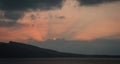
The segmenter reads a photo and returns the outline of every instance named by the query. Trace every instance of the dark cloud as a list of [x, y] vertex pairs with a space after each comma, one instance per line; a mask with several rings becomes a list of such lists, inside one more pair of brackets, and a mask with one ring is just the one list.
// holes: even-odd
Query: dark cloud
[[0, 22], [0, 26], [8, 27], [17, 26], [17, 23], [14, 21], [9, 22], [1, 21]]
[[1, 16], [0, 21], [0, 26], [9, 26], [7, 27], [18, 25], [16, 21], [21, 18], [23, 17], [23, 12], [13, 11], [7, 11], [3, 13], [5, 14], [4, 15], [0, 15]]
[[81, 5], [87, 5], [85, 6], [91, 5], [95, 5], [103, 3], [111, 2], [120, 1], [120, 0], [77, 0], [80, 4]]
[[0, 9], [4, 10], [8, 10], [6, 11], [11, 10], [9, 11], [14, 10], [14, 11], [17, 10], [24, 10], [31, 9], [35, 10], [36, 9], [47, 10], [57, 8], [61, 8], [62, 6], [62, 2], [64, 1], [60, 0], [0, 0]]
[[5, 17], [7, 19], [15, 20], [19, 20], [18, 19], [23, 17], [23, 14], [24, 13], [20, 12], [15, 11], [17, 12], [13, 11], [15, 12], [11, 11], [12, 12], [8, 11], [10, 12], [5, 12], [4, 18]]
[[[47, 10], [58, 9], [62, 7], [62, 2], [64, 1], [60, 0], [0, 0], [0, 10], [4, 11], [4, 16], [3, 14], [1, 18], [1, 16], [0, 14], [1, 19], [0, 17], [0, 26], [11, 26], [18, 25], [16, 21], [24, 16], [24, 11], [31, 9], [34, 10], [40, 9], [41, 10]], [[35, 17], [33, 14], [31, 17], [34, 21]]]

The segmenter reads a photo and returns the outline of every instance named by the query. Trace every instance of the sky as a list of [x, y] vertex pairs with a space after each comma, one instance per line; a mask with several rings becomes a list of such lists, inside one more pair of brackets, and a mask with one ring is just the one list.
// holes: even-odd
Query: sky
[[[117, 54], [115, 55], [119, 54], [120, 56], [120, 47], [117, 45], [120, 44], [120, 1], [118, 0], [22, 0], [18, 1], [14, 0], [0, 0], [0, 41], [3, 42], [13, 41], [22, 42], [29, 44], [35, 45], [41, 47], [53, 49], [62, 51], [67, 52], [76, 53], [80, 53], [87, 54], [85, 53], [94, 54]], [[77, 43], [71, 43], [59, 42], [55, 43], [53, 42], [45, 43], [41, 43], [39, 42], [44, 42], [48, 40], [57, 40], [59, 39], [63, 39], [67, 41], [73, 41]], [[62, 49], [62, 46], [66, 46], [64, 47]], [[33, 42], [37, 42], [38, 43], [33, 43]], [[67, 46], [69, 47], [71, 48], [67, 48]]]

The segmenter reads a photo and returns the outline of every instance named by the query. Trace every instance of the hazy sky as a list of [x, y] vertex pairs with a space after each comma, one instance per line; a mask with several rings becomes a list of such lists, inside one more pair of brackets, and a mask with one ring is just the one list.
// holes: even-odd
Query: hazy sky
[[[96, 39], [102, 39], [113, 40], [113, 42], [120, 40], [120, 1], [118, 0], [22, 0], [18, 1], [14, 0], [0, 0], [0, 41], [4, 42], [13, 41], [26, 42], [24, 43], [36, 41], [38, 42], [45, 41], [49, 39], [53, 39], [54, 40], [58, 39], [73, 40], [77, 40], [82, 41], [84, 40], [88, 42], [95, 41], [96, 43]], [[57, 50], [61, 47], [58, 46], [63, 46], [65, 45], [60, 45], [56, 43], [47, 43], [45, 45], [43, 44], [38, 44], [40, 45], [35, 44], [35, 45], [47, 48], [56, 48]], [[70, 52], [78, 53], [82, 52], [78, 50], [82, 49], [82, 47], [76, 46], [79, 48], [75, 48], [75, 46], [76, 45], [80, 45], [88, 46], [88, 43], [87, 45], [81, 44], [76, 44], [71, 43], [74, 45], [73, 47], [70, 43], [66, 44], [71, 46], [71, 50], [73, 49], [75, 50]], [[115, 45], [111, 46], [110, 49], [112, 51], [111, 49], [118, 51], [120, 51], [116, 48], [114, 48], [116, 45], [120, 43], [120, 42]], [[68, 51], [69, 53], [68, 49], [64, 48], [61, 50]], [[58, 47], [52, 47], [51, 45], [55, 45]], [[91, 47], [87, 47], [89, 48], [94, 48], [93, 44]], [[108, 46], [103, 46], [103, 48], [107, 47]], [[102, 45], [104, 45], [104, 42], [102, 42]], [[97, 43], [100, 41], [102, 40], [98, 40]], [[98, 50], [99, 49], [95, 49], [94, 51]], [[48, 44], [50, 45], [51, 46], [48, 46]], [[88, 50], [86, 53], [89, 52]], [[114, 54], [114, 51], [113, 53], [110, 54]], [[111, 51], [107, 52], [108, 53]], [[98, 53], [100, 52], [95, 52]], [[116, 53], [117, 55], [117, 52], [115, 52]], [[119, 54], [120, 54], [120, 52], [118, 53]]]

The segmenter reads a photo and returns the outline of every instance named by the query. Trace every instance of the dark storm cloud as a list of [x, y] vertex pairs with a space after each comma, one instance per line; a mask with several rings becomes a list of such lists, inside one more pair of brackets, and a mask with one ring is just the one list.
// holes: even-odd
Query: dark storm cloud
[[95, 5], [103, 3], [111, 2], [120, 1], [120, 0], [77, 0], [80, 4], [81, 5], [85, 5], [86, 6], [91, 5]]
[[61, 8], [62, 6], [62, 0], [0, 0], [0, 9], [4, 10], [8, 10], [6, 11], [11, 10], [15, 10], [13, 11], [18, 10], [24, 10], [31, 9], [35, 10], [36, 9], [47, 10], [55, 8]]

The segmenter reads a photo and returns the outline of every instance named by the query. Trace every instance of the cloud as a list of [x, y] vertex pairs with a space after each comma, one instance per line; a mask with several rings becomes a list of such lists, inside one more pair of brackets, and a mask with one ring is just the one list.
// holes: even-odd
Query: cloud
[[8, 12], [9, 11], [5, 12], [4, 17], [7, 19], [11, 19], [16, 21], [17, 20], [20, 18], [24, 17], [23, 16], [22, 12], [16, 11], [10, 11]]
[[63, 19], [65, 19], [65, 16], [56, 16], [56, 18]]
[[76, 0], [81, 4], [79, 5], [84, 5], [82, 6], [86, 5], [85, 6], [98, 5], [99, 4], [112, 2], [118, 1], [120, 0]]
[[9, 26], [7, 27], [18, 25], [16, 21], [21, 18], [23, 17], [23, 12], [17, 11], [0, 11], [0, 26]]
[[43, 10], [47, 10], [57, 8], [61, 8], [62, 6], [62, 0], [18, 0], [20, 1], [16, 0], [0, 0], [0, 9], [5, 10], [9, 11], [8, 10], [12, 11], [10, 10], [14, 11], [18, 10], [16, 11], [24, 10], [33, 9], [34, 10], [38, 9]]
[[[48, 36], [51, 40], [51, 38], [59, 38], [66, 39], [71, 40], [69, 39], [86, 40], [91, 40], [99, 38], [104, 38], [108, 36], [118, 34], [120, 33], [119, 26], [120, 26], [119, 11], [120, 10], [118, 6], [120, 5], [119, 2], [115, 2], [99, 5], [101, 6], [95, 7], [87, 7], [79, 6], [75, 0], [67, 0], [64, 4], [64, 5], [61, 10], [56, 10], [40, 12], [41, 11], [34, 11], [26, 13], [26, 15], [21, 20], [17, 21], [22, 24], [29, 25], [33, 25], [37, 27], [35, 28], [41, 29], [45, 29], [45, 31], [49, 33], [45, 38], [46, 40]], [[33, 15], [35, 16], [35, 19], [31, 21], [31, 20], [30, 16]], [[60, 19], [56, 17], [63, 16], [66, 18], [64, 19]]]
[[[59, 9], [62, 8], [63, 2], [63, 0], [22, 0], [18, 1], [14, 0], [0, 0], [0, 26], [8, 26], [9, 27], [10, 26], [19, 25], [17, 22], [17, 20], [22, 19], [20, 18], [24, 17], [25, 12], [24, 14], [24, 12], [31, 10], [35, 10], [46, 11], [55, 9]], [[34, 15], [32, 15], [31, 18], [34, 19], [35, 19]]]
[[[21, 13], [18, 11], [14, 11], [16, 12], [11, 11], [11, 13], [7, 12], [5, 13], [7, 14], [2, 14], [6, 21], [0, 23], [0, 34], [1, 36], [0, 41], [2, 40], [7, 41], [12, 40], [21, 41], [26, 40], [24, 41], [29, 41], [29, 39], [33, 39], [37, 41], [41, 41], [54, 38], [58, 39], [75, 40], [92, 40], [102, 38], [107, 38], [113, 35], [120, 34], [120, 28], [119, 30], [120, 24], [120, 15], [119, 11], [120, 11], [119, 5], [120, 7], [120, 2], [114, 2], [102, 4], [98, 6], [79, 6], [79, 3], [75, 0], [67, 0], [63, 3], [63, 7], [60, 9], [44, 11], [38, 10], [30, 10], [24, 11], [24, 12], [21, 17]], [[11, 21], [7, 21], [7, 20], [11, 20]], [[17, 21], [12, 21], [14, 20], [16, 20]], [[15, 37], [13, 36], [18, 35]], [[114, 36], [115, 39], [116, 37], [116, 36]], [[14, 33], [14, 35], [11, 34]], [[24, 37], [26, 38], [21, 38]], [[2, 18], [1, 20], [3, 20]], [[117, 37], [118, 38], [118, 35]], [[11, 39], [12, 38], [14, 39]]]
[[[10, 28], [6, 27], [0, 27], [0, 34], [1, 38], [0, 36], [0, 41], [4, 42], [13, 41], [25, 42], [29, 42], [28, 41], [33, 39], [34, 40], [39, 41], [39, 42], [44, 40], [43, 37], [44, 34], [45, 36], [46, 32], [44, 30], [36, 28], [37, 27], [28, 26], [24, 27], [26, 26], [17, 26], [15, 27], [8, 27]], [[43, 35], [42, 36], [42, 34], [43, 34]]]
[[1, 21], [0, 22], [0, 26], [11, 27], [12, 26], [16, 26], [16, 22], [14, 21], [10, 21], [9, 19], [9, 22]]

